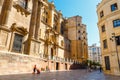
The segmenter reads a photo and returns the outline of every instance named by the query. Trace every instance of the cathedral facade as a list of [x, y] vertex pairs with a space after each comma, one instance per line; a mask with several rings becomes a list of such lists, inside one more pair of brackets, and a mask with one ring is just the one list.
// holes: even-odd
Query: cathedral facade
[[[31, 72], [33, 67], [33, 65], [37, 65], [37, 66], [41, 71], [45, 71], [47, 67], [48, 68], [52, 71], [53, 70], [69, 70], [73, 62], [79, 63], [81, 62], [76, 60], [72, 58], [71, 57], [71, 40], [67, 37], [64, 36], [64, 32], [66, 24], [67, 23], [65, 18], [63, 18], [61, 11], [57, 11], [53, 2], [49, 2], [46, 0], [0, 0], [0, 62], [2, 74], [16, 73], [20, 72], [22, 73], [27, 72]], [[6, 69], [8, 73], [3, 73], [6, 72]]]

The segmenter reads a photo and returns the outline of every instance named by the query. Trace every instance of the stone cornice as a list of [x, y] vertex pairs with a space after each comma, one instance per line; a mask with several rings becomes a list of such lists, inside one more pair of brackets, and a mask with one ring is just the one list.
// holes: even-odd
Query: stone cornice
[[15, 24], [14, 22], [11, 27], [11, 31], [13, 32], [14, 31], [18, 32], [24, 35], [28, 34], [28, 33], [27, 29], [22, 26], [17, 26], [16, 22]]
[[103, 1], [100, 3], [99, 4], [97, 7], [97, 11], [99, 11], [101, 7], [110, 1], [112, 0], [106, 0], [104, 1]]
[[40, 38], [38, 39], [45, 42], [47, 40]]
[[59, 48], [64, 50], [66, 49], [58, 45]]
[[1, 26], [0, 24], [0, 29], [3, 30], [10, 32], [10, 30], [11, 29], [7, 28], [7, 26]]
[[42, 43], [40, 41], [32, 38], [31, 40], [32, 40], [38, 43]]

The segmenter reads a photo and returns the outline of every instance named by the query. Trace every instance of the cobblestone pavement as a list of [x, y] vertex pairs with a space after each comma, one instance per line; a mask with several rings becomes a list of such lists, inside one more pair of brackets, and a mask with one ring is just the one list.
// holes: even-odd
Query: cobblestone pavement
[[0, 76], [0, 80], [120, 80], [120, 75], [119, 77], [117, 76], [104, 75], [104, 74], [99, 72], [99, 71], [88, 72], [85, 70], [76, 70], [72, 71], [65, 71], [51, 72], [43, 72], [40, 74], [22, 74], [12, 75], [8, 75]]

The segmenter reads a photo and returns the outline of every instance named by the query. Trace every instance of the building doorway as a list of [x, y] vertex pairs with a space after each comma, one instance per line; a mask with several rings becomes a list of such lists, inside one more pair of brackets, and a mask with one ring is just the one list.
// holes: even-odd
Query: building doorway
[[105, 61], [105, 66], [106, 70], [110, 70], [110, 61], [109, 56], [106, 56], [104, 57]]
[[65, 68], [67, 71], [67, 64], [65, 62]]
[[56, 70], [59, 70], [59, 64], [60, 63], [56, 62]]
[[52, 60], [54, 55], [53, 54], [53, 48], [51, 48], [51, 58]]

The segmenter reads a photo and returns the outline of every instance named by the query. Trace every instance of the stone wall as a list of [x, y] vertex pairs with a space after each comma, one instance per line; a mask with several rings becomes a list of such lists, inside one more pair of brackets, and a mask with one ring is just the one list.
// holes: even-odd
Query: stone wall
[[[49, 64], [49, 69], [52, 71], [56, 71], [56, 66], [56, 61], [53, 61], [49, 60], [49, 63], [46, 59], [42, 59], [39, 57], [35, 57], [28, 55], [21, 54], [17, 53], [4, 52], [0, 52], [0, 75], [15, 74], [28, 73], [32, 73], [33, 69], [33, 67], [36, 63], [37, 67], [38, 68], [43, 71], [43, 68], [45, 71], [47, 65], [48, 66]], [[61, 62], [57, 62], [58, 63], [59, 63], [59, 70], [63, 70], [62, 71], [66, 70], [65, 65], [66, 63], [67, 65], [67, 70], [69, 70], [70, 64], [68, 63]]]
[[42, 60], [38, 57], [34, 57], [26, 55], [21, 54], [11, 53], [0, 52], [0, 75], [8, 74], [12, 74], [25, 73], [32, 73], [33, 66], [36, 64], [39, 69], [40, 67], [41, 69], [42, 65], [47, 65], [47, 63], [43, 60]]

